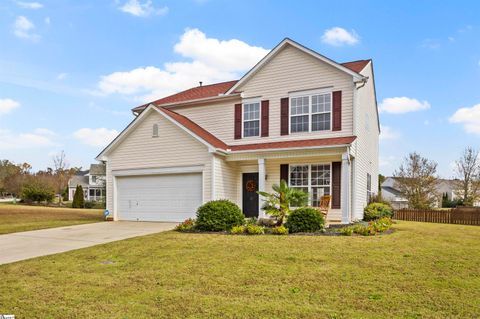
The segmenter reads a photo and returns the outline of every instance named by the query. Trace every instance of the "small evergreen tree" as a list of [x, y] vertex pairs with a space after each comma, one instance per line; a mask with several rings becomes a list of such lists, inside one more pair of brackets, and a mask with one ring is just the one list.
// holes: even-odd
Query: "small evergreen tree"
[[81, 185], [77, 185], [72, 203], [72, 208], [84, 208], [85, 203], [84, 202], [84, 193], [83, 188]]

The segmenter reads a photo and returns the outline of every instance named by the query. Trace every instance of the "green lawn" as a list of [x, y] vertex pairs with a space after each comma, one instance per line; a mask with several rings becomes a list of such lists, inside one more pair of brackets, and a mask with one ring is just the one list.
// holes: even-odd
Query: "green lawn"
[[478, 318], [480, 306], [480, 227], [406, 222], [398, 222], [393, 234], [373, 237], [271, 236], [232, 236], [209, 234], [189, 234], [169, 232], [121, 241], [66, 253], [0, 266], [0, 313], [11, 313], [23, 318], [272, 318]]
[[78, 209], [36, 206], [19, 205], [2, 203], [0, 206], [0, 234], [11, 233], [39, 229], [57, 227], [87, 223], [98, 222], [103, 220], [102, 210], [84, 209]]

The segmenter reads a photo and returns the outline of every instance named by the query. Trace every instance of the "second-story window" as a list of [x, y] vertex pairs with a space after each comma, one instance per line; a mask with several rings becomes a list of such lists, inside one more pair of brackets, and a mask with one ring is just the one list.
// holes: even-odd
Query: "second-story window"
[[260, 135], [260, 105], [259, 101], [254, 103], [243, 103], [243, 137], [247, 137], [258, 136]]
[[331, 129], [331, 112], [332, 104], [331, 93], [327, 93], [325, 94], [316, 94], [298, 97], [292, 97], [290, 100], [290, 129], [291, 133], [301, 132], [322, 131]]

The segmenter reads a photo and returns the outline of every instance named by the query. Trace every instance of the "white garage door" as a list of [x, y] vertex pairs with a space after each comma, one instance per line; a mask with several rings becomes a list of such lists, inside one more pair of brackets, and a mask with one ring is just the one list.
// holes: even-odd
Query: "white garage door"
[[182, 174], [143, 176], [117, 177], [117, 182], [118, 220], [147, 221], [173, 221], [178, 222], [183, 221], [188, 218], [195, 218], [197, 209], [202, 203], [202, 173], [190, 173]]

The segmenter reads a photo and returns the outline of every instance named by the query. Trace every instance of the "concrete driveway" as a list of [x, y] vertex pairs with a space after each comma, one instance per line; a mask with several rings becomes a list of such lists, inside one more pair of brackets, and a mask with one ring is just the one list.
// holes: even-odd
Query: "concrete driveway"
[[54, 228], [0, 235], [0, 264], [4, 264], [36, 257], [59, 253], [100, 244], [171, 230], [175, 227], [176, 223], [146, 222], [132, 222], [121, 221], [117, 222], [104, 222]]

